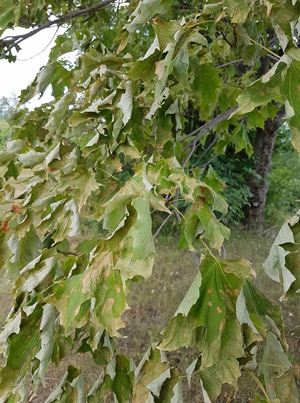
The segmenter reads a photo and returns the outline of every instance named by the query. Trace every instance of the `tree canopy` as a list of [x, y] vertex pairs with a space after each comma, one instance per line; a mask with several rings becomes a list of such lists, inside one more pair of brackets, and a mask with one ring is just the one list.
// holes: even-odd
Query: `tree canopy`
[[[249, 262], [241, 258], [234, 260], [220, 258], [218, 252], [231, 233], [223, 222], [227, 207], [222, 184], [211, 168], [205, 177], [202, 170], [191, 166], [190, 161], [195, 151], [208, 134], [215, 136], [214, 153], [223, 155], [229, 145], [251, 156], [253, 151], [246, 129], [263, 127], [266, 119], [273, 118], [285, 108], [286, 120], [292, 131], [292, 143], [300, 153], [300, 51], [298, 47], [300, 4], [297, 0], [215, 0], [185, 2], [181, 0], [103, 1], [5, 0], [0, 3], [1, 56], [13, 62], [25, 39], [54, 24], [66, 27], [64, 34], [58, 36], [49, 56], [49, 63], [41, 69], [32, 83], [20, 95], [21, 108], [11, 118], [11, 136], [0, 156], [1, 181], [0, 210], [0, 261], [13, 281], [14, 304], [1, 335], [4, 362], [1, 372], [0, 394], [3, 402], [25, 401], [30, 382], [32, 394], [45, 378], [50, 362], [58, 363], [69, 353], [90, 352], [102, 371], [95, 384], [87, 390], [82, 371], [71, 366], [47, 401], [100, 402], [112, 393], [117, 402], [181, 402], [181, 377], [200, 376], [204, 401], [216, 400], [226, 383], [237, 389], [238, 377], [256, 358], [256, 346], [262, 341], [264, 348], [258, 374], [263, 395], [257, 396], [255, 402], [298, 402], [298, 394], [284, 336], [281, 309], [253, 286], [251, 279], [254, 273]], [[125, 325], [121, 316], [128, 307], [126, 299], [132, 281], [141, 281], [150, 278], [155, 255], [152, 215], [156, 210], [166, 214], [165, 221], [176, 218], [180, 227], [179, 248], [189, 248], [197, 263], [197, 274], [188, 292], [168, 325], [162, 332], [162, 340], [152, 345], [138, 365], [118, 351], [116, 341]], [[298, 241], [299, 219], [297, 214], [279, 233], [265, 265], [266, 272], [273, 280], [282, 284], [283, 298], [299, 296], [300, 281]], [[168, 364], [165, 353], [189, 346], [197, 347], [199, 355], [183, 375]], [[87, 218], [100, 223], [102, 231], [83, 241], [79, 236], [81, 223]], [[54, 100], [30, 111], [25, 104], [36, 95], [42, 95], [49, 86]], [[32, 29], [28, 34], [5, 36], [6, 29], [18, 26]], [[197, 111], [196, 124], [191, 124], [190, 110]], [[187, 204], [183, 213], [178, 207], [179, 197]], [[66, 57], [72, 51], [78, 59], [73, 63]]]

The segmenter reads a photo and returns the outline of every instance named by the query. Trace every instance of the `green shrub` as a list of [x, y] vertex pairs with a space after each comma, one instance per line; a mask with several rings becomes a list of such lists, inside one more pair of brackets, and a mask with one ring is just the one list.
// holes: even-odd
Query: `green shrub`
[[218, 174], [226, 184], [223, 194], [229, 206], [228, 213], [224, 220], [227, 225], [240, 223], [244, 217], [244, 208], [249, 202], [251, 195], [247, 182], [248, 175], [253, 172], [253, 159], [248, 157], [243, 151], [235, 155], [234, 150], [230, 150], [224, 155], [220, 155], [213, 163], [213, 167]]
[[291, 144], [290, 139], [291, 135], [287, 125], [283, 124], [278, 133], [273, 154], [271, 170], [268, 180], [268, 190], [267, 201], [265, 211], [265, 216], [268, 221], [277, 222], [282, 222], [291, 214], [299, 209], [300, 205], [300, 160], [297, 152]]

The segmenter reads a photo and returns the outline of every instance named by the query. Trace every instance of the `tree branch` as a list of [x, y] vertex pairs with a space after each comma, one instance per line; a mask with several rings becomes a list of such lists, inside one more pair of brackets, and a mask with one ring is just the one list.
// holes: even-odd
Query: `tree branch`
[[208, 165], [215, 159], [220, 155], [216, 154], [214, 155], [204, 164], [199, 168], [206, 168], [207, 166]]
[[215, 138], [211, 143], [202, 153], [198, 158], [198, 162], [197, 163], [193, 165], [193, 167], [197, 166], [199, 161], [201, 161], [203, 158], [210, 150], [216, 143], [218, 141], [218, 137], [215, 137]]
[[191, 141], [196, 142], [200, 139], [200, 138], [218, 124], [228, 119], [231, 114], [238, 108], [238, 104], [212, 119], [211, 121], [196, 129], [192, 132], [188, 134], [182, 139], [179, 141], [181, 142], [185, 141], [188, 138], [197, 134], [197, 136]]
[[216, 69], [220, 69], [227, 66], [242, 62], [245, 60], [243, 59], [236, 59], [238, 60], [231, 61], [223, 64], [216, 67]]
[[72, 19], [78, 17], [85, 16], [102, 8], [108, 5], [117, 1], [118, 0], [104, 0], [84, 9], [80, 9], [61, 16], [53, 20], [50, 20], [45, 23], [35, 27], [32, 31], [25, 34], [18, 35], [14, 36], [8, 36], [0, 40], [0, 48], [8, 47], [5, 52], [11, 51], [10, 50], [18, 45], [23, 41], [43, 30], [57, 24], [58, 25], [64, 22]]
[[167, 223], [173, 215], [171, 214], [169, 214], [162, 223], [157, 230], [153, 236], [154, 241], [155, 240], [159, 234], [162, 229]]
[[[197, 136], [188, 144], [186, 148], [191, 148], [189, 153], [182, 165], [184, 169], [194, 152], [197, 143], [201, 137], [202, 137], [213, 128], [213, 127], [229, 118], [229, 116], [238, 108], [238, 104], [223, 113], [217, 116], [209, 122], [185, 136], [181, 141], [181, 142], [194, 135]], [[154, 235], [154, 239], [156, 238], [164, 226], [165, 226], [172, 216], [173, 215], [169, 215], [162, 223]], [[175, 196], [174, 206], [176, 207], [178, 202], [179, 192], [177, 189]], [[196, 254], [192, 251], [193, 258], [196, 264], [199, 264], [199, 260]], [[181, 218], [179, 214], [175, 211], [176, 216], [179, 223], [181, 222]]]

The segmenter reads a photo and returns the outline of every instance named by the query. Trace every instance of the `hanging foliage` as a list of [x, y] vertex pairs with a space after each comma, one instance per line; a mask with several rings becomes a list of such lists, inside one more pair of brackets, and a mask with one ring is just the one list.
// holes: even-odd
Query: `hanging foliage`
[[[50, 362], [59, 363], [68, 353], [89, 352], [101, 370], [95, 384], [87, 389], [82, 371], [70, 365], [58, 386], [50, 395], [47, 402], [100, 402], [113, 394], [116, 402], [182, 402], [181, 378], [200, 377], [205, 402], [217, 399], [225, 383], [236, 389], [239, 376], [255, 358], [258, 343], [264, 343], [263, 357], [257, 375], [264, 395], [256, 398], [262, 402], [298, 402], [297, 390], [284, 336], [280, 309], [253, 286], [251, 264], [242, 258], [231, 260], [217, 258], [225, 238], [229, 239], [229, 229], [221, 222], [228, 209], [218, 180], [204, 181], [198, 171], [191, 168], [189, 162], [198, 143], [211, 134], [217, 138], [214, 153], [223, 153], [228, 145], [234, 145], [236, 152], [244, 149], [250, 157], [252, 149], [244, 124], [255, 128], [285, 105], [287, 121], [293, 133], [293, 143], [300, 154], [300, 54], [297, 41], [299, 25], [300, 3], [293, 0], [244, 0], [200, 1], [144, 0], [127, 3], [113, 0], [96, 3], [91, 1], [21, 0], [3, 0], [0, 6], [0, 45], [3, 58], [13, 61], [27, 35], [5, 37], [5, 30], [16, 26], [33, 27], [32, 35], [53, 24], [63, 24], [66, 32], [57, 37], [47, 65], [41, 68], [33, 82], [21, 92], [20, 103], [25, 105], [11, 119], [11, 136], [0, 156], [1, 186], [0, 205], [0, 262], [13, 281], [13, 306], [0, 337], [3, 365], [0, 371], [0, 395], [3, 402], [26, 401], [28, 390], [34, 395], [40, 383], [44, 384]], [[131, 359], [119, 353], [115, 342], [121, 328], [126, 327], [121, 315], [129, 308], [126, 301], [131, 282], [147, 280], [151, 276], [155, 253], [151, 214], [154, 210], [177, 217], [181, 231], [179, 246], [188, 248], [200, 261], [198, 272], [188, 292], [168, 325], [162, 332], [162, 341], [152, 344], [136, 368]], [[265, 266], [272, 279], [281, 283], [286, 297], [299, 295], [298, 249], [299, 217], [297, 216], [280, 231]], [[165, 353], [189, 346], [197, 348], [198, 358], [189, 365], [186, 375], [169, 365]], [[79, 235], [84, 217], [100, 223], [101, 231], [82, 241]], [[45, 92], [50, 87], [54, 100], [30, 111], [26, 107], [26, 102]], [[198, 113], [201, 124], [188, 134], [187, 111], [191, 105]], [[260, 65], [267, 58], [269, 68], [266, 74], [260, 74]], [[177, 209], [179, 197], [187, 203], [184, 214]], [[64, 56], [76, 51], [77, 59], [73, 64]]]

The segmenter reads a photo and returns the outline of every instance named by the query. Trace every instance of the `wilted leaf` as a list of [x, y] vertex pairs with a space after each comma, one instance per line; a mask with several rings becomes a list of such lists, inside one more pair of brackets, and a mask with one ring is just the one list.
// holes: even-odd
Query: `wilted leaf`
[[285, 402], [297, 403], [299, 400], [299, 393], [293, 375], [292, 366], [287, 357], [282, 347], [280, 342], [274, 333], [270, 332], [268, 334], [261, 364], [260, 365], [260, 373], [263, 377], [267, 393], [271, 401], [275, 401], [276, 398], [281, 402]]
[[298, 213], [290, 219], [290, 221], [284, 224], [278, 234], [271, 248], [270, 253], [264, 265], [266, 272], [273, 280], [282, 284], [284, 293], [283, 297], [299, 296], [300, 283], [299, 262], [298, 244], [300, 231], [299, 230], [300, 226]]
[[197, 275], [188, 293], [188, 298], [178, 310], [168, 326], [163, 332], [164, 339], [158, 348], [170, 351], [183, 346], [194, 345], [198, 347], [201, 354], [200, 376], [205, 379], [207, 372], [216, 379], [220, 386], [213, 390], [203, 386], [208, 394], [215, 399], [220, 392], [221, 385], [226, 382], [236, 387], [238, 377], [240, 376], [238, 359], [244, 356], [243, 340], [241, 326], [238, 322], [236, 314], [236, 303], [244, 281], [250, 272], [249, 264], [241, 259], [220, 261], [210, 258], [205, 258], [200, 265], [201, 276]]

